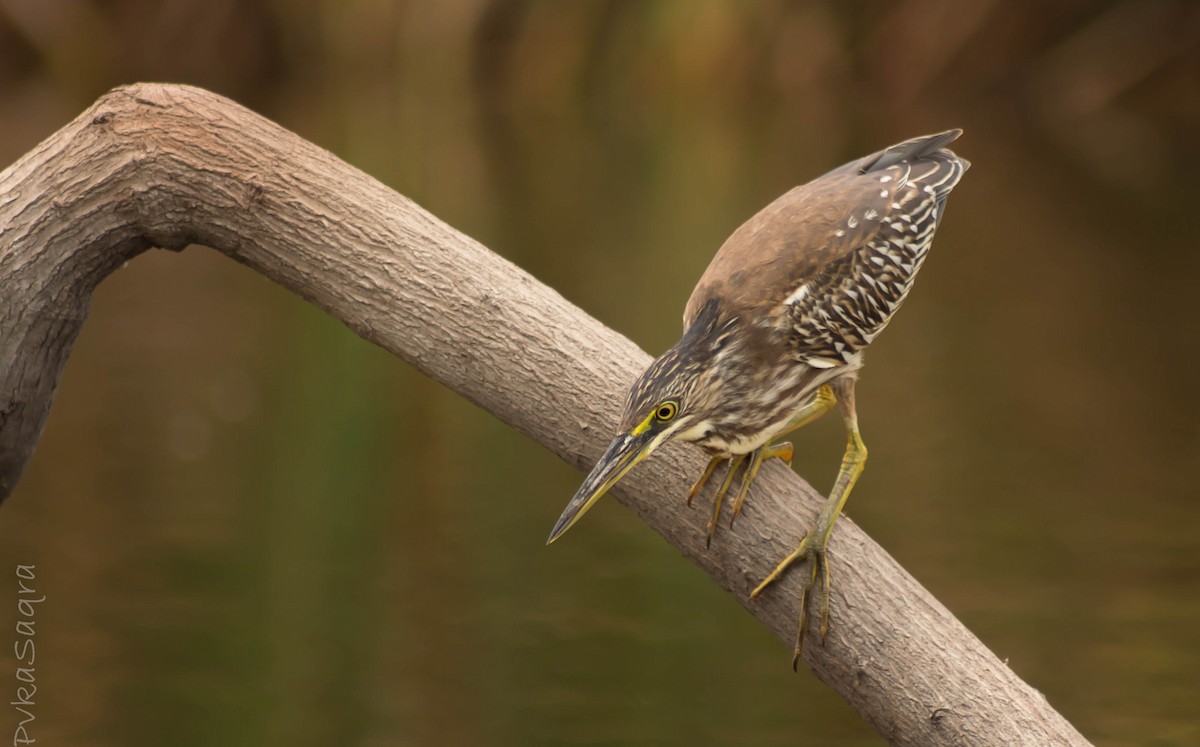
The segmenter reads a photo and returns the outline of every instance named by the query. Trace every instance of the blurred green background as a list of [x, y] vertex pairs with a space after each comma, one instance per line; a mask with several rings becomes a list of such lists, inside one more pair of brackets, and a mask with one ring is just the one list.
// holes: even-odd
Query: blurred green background
[[[935, 2], [532, 1], [0, 0], [0, 166], [11, 163], [115, 85], [144, 79], [193, 83], [235, 98], [363, 169], [526, 269], [654, 354], [676, 340], [683, 303], [716, 248], [739, 223], [790, 186], [897, 140], [957, 125], [967, 129], [956, 149], [975, 164], [956, 193], [915, 293], [871, 351], [859, 390], [861, 423], [873, 457], [848, 512], [994, 650], [1091, 739], [1108, 746], [1200, 743], [1200, 417], [1197, 284], [1200, 279], [1200, 6], [1192, 2]], [[808, 673], [791, 674], [788, 651], [653, 533], [608, 500], [567, 540], [547, 550], [542, 541], [581, 476], [528, 440], [261, 278], [204, 248], [144, 255], [103, 284], [71, 358], [42, 442], [17, 491], [0, 511], [0, 572], [37, 564], [37, 708], [30, 734], [47, 744], [882, 745], [856, 714]], [[832, 480], [844, 441], [836, 417], [798, 434], [796, 469], [822, 489]], [[7, 594], [0, 630], [13, 630], [15, 576]]]

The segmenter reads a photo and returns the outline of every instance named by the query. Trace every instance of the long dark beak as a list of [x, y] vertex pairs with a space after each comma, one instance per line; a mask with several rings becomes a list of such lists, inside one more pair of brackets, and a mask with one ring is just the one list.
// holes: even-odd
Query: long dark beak
[[653, 434], [648, 431], [638, 435], [623, 434], [615, 438], [564, 510], [553, 529], [547, 541], [548, 545], [558, 539], [618, 481], [631, 469], [650, 453]]

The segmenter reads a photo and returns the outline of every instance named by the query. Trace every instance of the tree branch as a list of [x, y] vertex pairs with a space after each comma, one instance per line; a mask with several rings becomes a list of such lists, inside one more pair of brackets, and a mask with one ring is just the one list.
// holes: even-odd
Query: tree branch
[[[578, 469], [589, 467], [605, 445], [622, 407], [620, 394], [649, 361], [648, 355], [515, 266], [334, 156], [227, 99], [192, 87], [141, 84], [115, 89], [0, 175], [0, 500], [10, 494], [40, 435], [69, 350], [86, 316], [92, 290], [112, 271], [150, 247], [180, 250], [190, 244], [205, 244], [279, 283], [541, 443]], [[897, 745], [1017, 744], [1086, 745], [1086, 740], [850, 521], [843, 518], [834, 534], [829, 555], [834, 574], [830, 632], [825, 644], [806, 645], [805, 661], [885, 738]], [[795, 637], [799, 573], [750, 603], [747, 594], [815, 518], [821, 497], [781, 464], [763, 467], [751, 512], [732, 530], [722, 529], [709, 552], [703, 547], [705, 512], [687, 510], [681, 499], [705, 461], [695, 448], [676, 445], [649, 461], [614, 491], [617, 498], [708, 574], [790, 647]]]

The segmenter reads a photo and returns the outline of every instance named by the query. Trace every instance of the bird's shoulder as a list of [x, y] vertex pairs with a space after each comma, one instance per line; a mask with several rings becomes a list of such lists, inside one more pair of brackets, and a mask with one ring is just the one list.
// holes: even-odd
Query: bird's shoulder
[[870, 240], [879, 223], [863, 217], [874, 212], [877, 216], [886, 206], [886, 198], [881, 197], [878, 182], [868, 186], [844, 174], [830, 174], [819, 180], [792, 189], [771, 203], [739, 227], [720, 248], [695, 288], [685, 310], [685, 329], [703, 305], [716, 298], [726, 314], [741, 316], [756, 310], [764, 310], [782, 303], [793, 291], [819, 275], [824, 267]]

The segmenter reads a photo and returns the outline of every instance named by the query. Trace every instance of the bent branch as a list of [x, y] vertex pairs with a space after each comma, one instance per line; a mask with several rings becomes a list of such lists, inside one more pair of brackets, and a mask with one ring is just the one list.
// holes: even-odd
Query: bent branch
[[[602, 450], [622, 406], [618, 395], [650, 361], [645, 353], [509, 262], [331, 154], [224, 98], [198, 89], [171, 85], [134, 85], [115, 90], [0, 174], [0, 500], [12, 492], [40, 434], [72, 343], [84, 322], [92, 292], [108, 274], [150, 247], [180, 250], [190, 244], [205, 244], [275, 281], [341, 320], [358, 335], [385, 348], [536, 440], [577, 468], [589, 467]], [[854, 524], [843, 518], [829, 547], [837, 578], [831, 602], [831, 629], [825, 644], [806, 646], [805, 661], [885, 738], [895, 745], [1028, 744], [1087, 745], [1086, 740]], [[691, 447], [677, 446], [646, 462], [636, 481], [622, 481], [613, 494], [791, 646], [798, 602], [798, 573], [751, 603], [747, 594], [815, 517], [821, 497], [781, 465], [765, 466], [757, 486], [756, 511], [704, 550], [704, 512], [686, 510], [683, 501], [660, 498], [684, 495], [704, 459]]]

